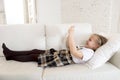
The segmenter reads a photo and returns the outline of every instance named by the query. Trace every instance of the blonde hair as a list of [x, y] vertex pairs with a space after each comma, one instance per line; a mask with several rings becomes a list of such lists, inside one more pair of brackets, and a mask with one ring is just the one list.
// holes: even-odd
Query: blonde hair
[[97, 42], [99, 46], [101, 46], [105, 44], [108, 40], [107, 38], [101, 35], [97, 34], [94, 34], [92, 35], [97, 37]]

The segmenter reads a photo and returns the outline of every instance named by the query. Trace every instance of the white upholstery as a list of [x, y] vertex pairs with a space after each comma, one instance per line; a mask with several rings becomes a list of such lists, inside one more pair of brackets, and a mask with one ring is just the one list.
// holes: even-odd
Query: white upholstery
[[[34, 48], [43, 49], [45, 49], [46, 48], [45, 43], [45, 36], [44, 36], [45, 34], [44, 25], [40, 24], [34, 25], [36, 24], [28, 24], [24, 25], [20, 24], [22, 25], [1, 25], [0, 28], [0, 46], [3, 44], [1, 43], [5, 43], [10, 49], [17, 50], [30, 50]], [[1, 46], [0, 48], [0, 56], [3, 56], [2, 52], [2, 48]]]
[[113, 56], [110, 60], [110, 62], [120, 69], [120, 49], [116, 52], [115, 56], [114, 54]]
[[82, 24], [58, 24], [54, 25], [56, 24], [52, 25], [46, 25], [46, 45], [47, 49], [51, 48], [52, 47], [58, 50], [58, 49], [62, 49], [66, 48], [66, 43], [65, 40], [66, 42], [66, 37], [68, 30], [71, 25], [74, 25], [75, 29], [75, 36], [76, 44], [81, 45], [83, 45], [88, 38], [88, 35], [89, 37], [92, 32], [92, 29], [90, 24], [84, 23], [80, 23]]
[[[82, 64], [75, 64], [62, 67], [47, 68], [43, 69], [41, 67], [37, 67], [37, 63], [33, 62], [24, 62], [10, 61], [6, 61], [4, 55], [3, 57], [2, 49], [0, 46], [0, 76], [0, 80], [120, 80], [120, 56], [120, 52], [116, 53], [111, 59], [110, 61], [106, 63], [102, 66], [98, 68], [93, 70], [88, 68], [86, 65]], [[27, 24], [21, 25], [17, 24], [19, 25], [1, 25], [0, 28], [0, 45], [1, 46], [3, 42], [11, 49], [14, 50], [29, 50], [37, 48], [38, 49], [47, 49], [51, 48], [60, 49], [66, 48], [65, 44], [66, 36], [70, 24], [48, 24], [44, 25], [40, 24]], [[84, 45], [85, 41], [92, 32], [92, 30], [91, 25], [84, 23], [80, 23], [82, 24], [74, 24], [75, 26], [75, 40], [78, 42], [75, 44], [79, 44]]]
[[37, 67], [37, 64], [33, 62], [28, 62], [26, 63], [14, 61], [10, 60], [12, 61], [6, 61], [4, 57], [0, 57], [0, 80], [42, 80], [42, 76], [41, 78], [42, 74], [42, 70], [44, 70], [40, 67]]
[[106, 64], [99, 68], [93, 70], [88, 68], [88, 67], [83, 64], [78, 64], [70, 65], [62, 67], [50, 68], [46, 68], [44, 71], [43, 80], [118, 80], [120, 79], [119, 74], [120, 76], [119, 72], [120, 73], [119, 69], [117, 68], [113, 65], [109, 63], [106, 63]]

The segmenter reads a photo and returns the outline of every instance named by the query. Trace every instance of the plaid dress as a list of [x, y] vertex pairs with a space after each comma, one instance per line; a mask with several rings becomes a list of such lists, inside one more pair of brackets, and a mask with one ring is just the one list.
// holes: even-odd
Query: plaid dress
[[72, 64], [74, 63], [72, 59], [72, 57], [70, 53], [70, 51], [64, 49], [62, 50], [57, 51], [53, 49], [49, 49], [51, 50], [45, 50], [47, 51], [43, 54], [40, 54], [38, 58], [38, 66], [41, 67], [55, 67], [67, 65]]

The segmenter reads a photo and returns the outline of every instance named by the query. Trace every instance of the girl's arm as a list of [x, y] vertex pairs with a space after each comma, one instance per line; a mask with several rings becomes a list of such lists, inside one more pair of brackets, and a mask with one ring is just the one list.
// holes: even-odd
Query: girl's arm
[[74, 33], [73, 35], [74, 31], [74, 27], [73, 26], [71, 27], [70, 28], [68, 32], [69, 33], [68, 36], [68, 44], [71, 54], [75, 56], [77, 58], [81, 58], [82, 60], [83, 56], [83, 55], [81, 51], [78, 52], [78, 51], [75, 44], [74, 37]]

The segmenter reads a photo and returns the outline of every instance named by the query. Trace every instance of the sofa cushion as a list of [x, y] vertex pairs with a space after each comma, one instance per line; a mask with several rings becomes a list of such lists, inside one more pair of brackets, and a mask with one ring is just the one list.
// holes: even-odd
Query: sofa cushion
[[115, 66], [110, 63], [107, 63], [103, 65], [103, 66], [93, 70], [88, 68], [88, 67], [82, 64], [75, 64], [62, 67], [49, 68], [45, 68], [43, 75], [43, 80], [104, 80], [102, 79], [107, 80], [118, 80], [120, 79], [119, 74], [120, 73], [119, 69], [115, 67]]
[[[18, 25], [0, 25], [0, 46], [2, 46], [2, 43], [5, 43], [8, 47], [9, 48], [13, 50], [30, 50], [36, 48], [40, 49], [44, 49], [46, 48], [45, 45], [45, 34], [44, 25], [40, 24], [22, 24]], [[2, 47], [0, 47], [0, 56], [3, 56], [2, 51]]]
[[13, 60], [9, 61], [6, 61], [4, 57], [0, 57], [0, 80], [42, 80], [42, 73], [43, 69], [39, 67], [37, 67], [37, 63], [33, 62], [25, 62], [11, 61]]
[[[58, 50], [59, 49], [66, 49], [66, 37], [69, 27], [70, 29], [71, 24], [64, 24], [60, 24], [52, 25], [48, 24], [47, 26], [46, 24], [46, 43], [47, 49], [52, 48], [54, 48]], [[89, 36], [92, 32], [91, 25], [86, 23], [82, 23], [80, 24], [72, 24], [73, 25], [75, 26], [75, 37], [76, 45], [84, 45], [85, 41], [89, 38]]]

